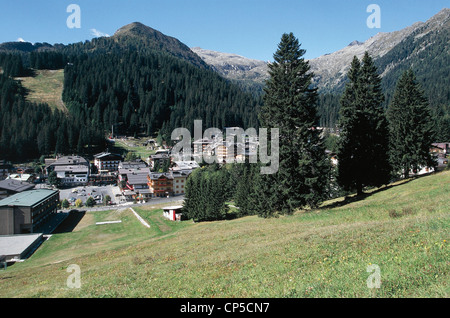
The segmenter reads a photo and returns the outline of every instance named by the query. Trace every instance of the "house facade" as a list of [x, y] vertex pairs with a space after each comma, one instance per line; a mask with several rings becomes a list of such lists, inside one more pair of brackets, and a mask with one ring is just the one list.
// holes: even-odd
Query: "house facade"
[[121, 155], [107, 152], [103, 152], [98, 154], [94, 156], [94, 164], [97, 168], [99, 173], [111, 172], [118, 171], [119, 167], [119, 165], [122, 161], [123, 159]]
[[167, 153], [158, 153], [154, 155], [151, 155], [149, 158], [149, 165], [152, 170], [158, 170], [166, 166], [169, 167], [171, 162], [171, 158], [169, 154]]
[[185, 189], [186, 181], [192, 170], [182, 170], [180, 171], [172, 171], [173, 183], [172, 181], [173, 187], [172, 192], [174, 196], [180, 195], [184, 195], [185, 193]]
[[89, 161], [83, 157], [77, 156], [65, 156], [55, 159], [46, 160], [45, 172], [48, 176], [51, 172], [55, 171], [59, 180], [60, 180], [62, 185], [69, 186], [84, 185], [89, 182], [90, 166]]
[[152, 197], [165, 197], [173, 195], [173, 175], [170, 173], [159, 173], [151, 172], [148, 176], [148, 186]]

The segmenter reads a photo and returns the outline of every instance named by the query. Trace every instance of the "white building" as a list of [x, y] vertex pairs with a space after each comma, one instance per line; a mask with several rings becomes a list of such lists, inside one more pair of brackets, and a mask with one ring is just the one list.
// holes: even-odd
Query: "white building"
[[89, 182], [90, 166], [89, 161], [83, 157], [77, 156], [65, 156], [46, 161], [47, 164], [45, 168], [47, 175], [54, 171], [57, 173], [57, 177], [61, 180], [61, 184], [70, 186], [79, 185], [83, 185]]

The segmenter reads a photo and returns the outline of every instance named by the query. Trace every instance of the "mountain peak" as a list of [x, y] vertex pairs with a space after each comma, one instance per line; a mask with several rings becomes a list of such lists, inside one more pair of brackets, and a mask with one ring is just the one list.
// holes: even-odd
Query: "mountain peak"
[[129, 38], [133, 39], [134, 47], [135, 49], [139, 50], [143, 48], [164, 52], [176, 57], [186, 60], [197, 66], [204, 68], [208, 68], [207, 64], [197, 55], [189, 49], [190, 48], [174, 37], [168, 36], [159, 31], [147, 26], [140, 22], [133, 22], [118, 29], [111, 38], [118, 43], [123, 43], [123, 45], [129, 45]]
[[356, 40], [352, 42], [347, 46], [361, 45], [365, 43]]
[[231, 53], [226, 53], [209, 50], [198, 47], [194, 47], [190, 49], [199, 56], [209, 65], [222, 76], [229, 79], [246, 81], [250, 80], [255, 82], [262, 83], [268, 78], [268, 71], [267, 62], [247, 58], [237, 54]]
[[128, 24], [118, 29], [114, 34], [115, 37], [120, 36], [143, 36], [158, 33], [163, 34], [158, 31], [139, 22], [134, 22], [129, 24]]

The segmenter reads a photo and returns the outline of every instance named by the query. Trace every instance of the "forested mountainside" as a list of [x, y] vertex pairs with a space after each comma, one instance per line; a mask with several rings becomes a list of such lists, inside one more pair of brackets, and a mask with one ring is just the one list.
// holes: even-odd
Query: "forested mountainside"
[[[0, 55], [2, 101], [1, 118], [3, 129], [0, 133], [1, 149], [5, 159], [14, 160], [35, 158], [53, 153], [88, 153], [102, 147], [105, 138], [114, 127], [114, 132], [133, 136], [141, 134], [151, 136], [160, 135], [170, 143], [172, 130], [179, 127], [192, 128], [194, 120], [202, 119], [204, 128], [215, 127], [222, 129], [227, 126], [258, 127], [257, 111], [262, 100], [243, 91], [236, 85], [220, 76], [182, 43], [157, 31], [136, 23], [134, 23], [118, 30], [114, 36], [63, 46], [46, 47], [44, 51], [20, 44]], [[25, 99], [27, 92], [16, 79], [25, 76], [33, 76], [33, 69], [53, 69], [64, 68], [64, 85], [63, 98], [69, 113], [51, 112], [48, 106], [28, 103]], [[19, 124], [31, 121], [31, 128]], [[18, 143], [25, 146], [30, 151], [22, 151]], [[27, 115], [27, 120], [20, 120]]]
[[257, 109], [261, 99], [244, 92], [236, 85], [220, 76], [197, 55], [181, 42], [139, 23], [133, 23], [119, 29], [112, 37], [97, 38], [87, 42], [74, 44], [66, 47], [61, 52], [70, 58], [65, 68], [65, 78], [63, 98], [72, 115], [82, 118], [87, 118], [108, 132], [114, 124], [115, 131], [123, 134], [132, 135], [142, 134], [153, 135], [160, 133], [164, 140], [169, 141], [171, 133], [175, 128], [184, 127], [192, 129], [194, 120], [199, 119], [203, 120], [203, 128], [216, 127], [220, 129], [227, 126], [258, 127]]
[[222, 128], [228, 126], [257, 127], [257, 118], [256, 114], [257, 100], [212, 71], [200, 68], [182, 60], [168, 55], [152, 53], [143, 54], [125, 51], [119, 54], [72, 56], [70, 64], [66, 65], [63, 99], [72, 115], [89, 120], [107, 131], [111, 129], [112, 125], [117, 125], [118, 132], [130, 135], [143, 134], [152, 135], [160, 132], [166, 140], [170, 140], [170, 135], [173, 129], [180, 127], [192, 128], [195, 119], [202, 119], [204, 126]]
[[105, 146], [104, 132], [90, 122], [60, 111], [51, 109], [47, 104], [31, 103], [25, 100], [26, 91], [19, 82], [13, 79], [6, 71], [0, 77], [0, 90], [1, 94], [0, 107], [0, 149], [1, 159], [15, 161], [20, 161], [39, 158], [40, 156], [55, 153], [78, 153], [82, 154], [101, 149]]

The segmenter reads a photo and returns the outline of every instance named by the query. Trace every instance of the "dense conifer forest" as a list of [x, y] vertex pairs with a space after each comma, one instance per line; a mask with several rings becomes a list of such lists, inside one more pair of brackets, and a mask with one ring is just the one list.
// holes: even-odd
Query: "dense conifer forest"
[[179, 127], [192, 128], [194, 119], [202, 119], [204, 127], [216, 127], [220, 129], [228, 126], [257, 127], [256, 109], [259, 101], [250, 94], [242, 92], [238, 87], [211, 71], [197, 67], [189, 63], [166, 54], [148, 53], [124, 52], [120, 54], [96, 54], [92, 55], [84, 54], [72, 57], [65, 69], [65, 77], [63, 99], [73, 116], [87, 119], [104, 130], [109, 131], [113, 125], [117, 125], [117, 131], [123, 134], [134, 136], [139, 134], [152, 135], [160, 133], [165, 140], [169, 141], [172, 130]]
[[[198, 65], [164, 52], [149, 49], [138, 52], [132, 49], [133, 41], [120, 44], [102, 39], [90, 42], [73, 44], [57, 51], [43, 51], [0, 53], [2, 99], [0, 117], [2, 124], [0, 135], [0, 148], [4, 158], [10, 160], [25, 160], [56, 153], [63, 154], [75, 153], [87, 154], [105, 147], [105, 137], [110, 134], [113, 126], [115, 133], [131, 136], [143, 135], [150, 136], [159, 135], [170, 144], [172, 130], [179, 127], [185, 127], [193, 131], [193, 120], [202, 119], [204, 128], [215, 127], [222, 129], [227, 126], [258, 127], [257, 110], [261, 103], [261, 98], [255, 96], [216, 74], [206, 66]], [[25, 100], [27, 92], [15, 78], [32, 75], [35, 69], [58, 69], [64, 68], [64, 89], [62, 98], [70, 112], [53, 111], [45, 104], [33, 104]]]
[[[0, 138], [0, 153], [2, 159], [21, 162], [26, 160], [39, 158], [40, 156], [57, 153], [64, 154], [77, 153], [82, 154], [95, 152], [105, 147], [104, 132], [90, 121], [72, 115], [58, 110], [52, 110], [47, 104], [27, 102], [26, 97], [27, 91], [15, 77], [28, 76], [34, 72], [24, 64], [24, 54], [0, 54], [0, 67], [2, 71], [0, 75], [0, 121], [1, 125]], [[39, 53], [39, 57], [43, 62], [41, 67], [46, 67], [50, 64], [57, 62], [61, 55], [57, 54]]]

